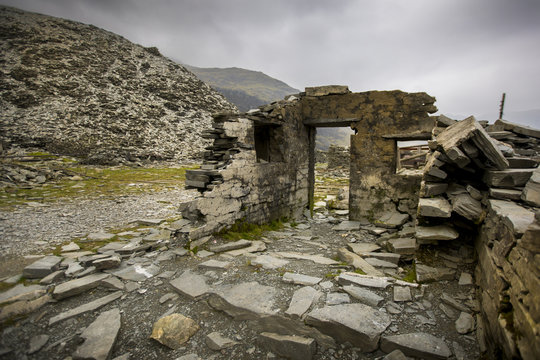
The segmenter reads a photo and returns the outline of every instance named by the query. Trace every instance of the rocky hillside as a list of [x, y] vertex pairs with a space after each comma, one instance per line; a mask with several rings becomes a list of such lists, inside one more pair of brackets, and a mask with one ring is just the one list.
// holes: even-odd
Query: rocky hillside
[[284, 82], [271, 77], [261, 72], [238, 68], [200, 68], [192, 66], [185, 66], [202, 80], [224, 95], [228, 100], [236, 105], [240, 111], [247, 111], [250, 109], [282, 99], [287, 95], [301, 92], [291, 87]]
[[0, 7], [0, 140], [4, 147], [37, 147], [56, 153], [80, 157], [91, 163], [105, 164], [149, 159], [154, 160], [186, 160], [197, 156], [207, 143], [199, 136], [202, 130], [210, 126], [212, 112], [236, 111], [235, 106], [183, 67], [162, 56], [156, 48], [146, 48], [132, 43], [120, 36], [92, 26], [6, 7]]

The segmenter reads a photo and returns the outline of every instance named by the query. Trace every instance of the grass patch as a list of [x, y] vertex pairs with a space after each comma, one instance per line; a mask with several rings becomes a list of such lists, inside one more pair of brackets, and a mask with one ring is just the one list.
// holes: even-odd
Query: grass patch
[[406, 275], [402, 278], [402, 280], [407, 282], [414, 283], [416, 282], [416, 270], [414, 262], [407, 271]]
[[354, 272], [355, 273], [363, 275], [366, 275], [366, 273], [360, 269], [355, 269]]
[[0, 282], [0, 292], [3, 292], [8, 290], [14, 287], [17, 284], [11, 284], [3, 282]]
[[227, 228], [216, 234], [218, 236], [226, 240], [232, 241], [236, 241], [242, 239], [249, 240], [253, 240], [260, 239], [265, 232], [272, 231], [276, 231], [284, 228], [284, 223], [288, 219], [284, 219], [275, 220], [271, 222], [264, 224], [260, 225], [246, 222], [245, 220], [239, 220], [234, 223], [231, 227]]
[[162, 191], [168, 188], [184, 187], [186, 170], [198, 167], [168, 168], [139, 168], [125, 167], [103, 168], [76, 166], [78, 167], [66, 167], [64, 171], [83, 179], [75, 180], [70, 177], [66, 177], [57, 181], [35, 186], [31, 188], [13, 187], [7, 187], [0, 189], [0, 208], [8, 207], [21, 204], [30, 201], [53, 202], [59, 199], [72, 198], [85, 198], [114, 197], [120, 195], [138, 194], [148, 192]]

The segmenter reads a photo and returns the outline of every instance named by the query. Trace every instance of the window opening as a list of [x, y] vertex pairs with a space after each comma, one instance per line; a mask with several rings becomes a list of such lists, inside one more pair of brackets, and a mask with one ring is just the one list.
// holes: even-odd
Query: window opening
[[283, 162], [283, 130], [281, 126], [265, 125], [255, 125], [254, 130], [254, 139], [257, 162], [261, 163], [268, 162]]
[[416, 140], [412, 141], [397, 141], [397, 152], [396, 171], [397, 173], [408, 172], [421, 172], [426, 162], [426, 156], [429, 151], [427, 141], [421, 140]]

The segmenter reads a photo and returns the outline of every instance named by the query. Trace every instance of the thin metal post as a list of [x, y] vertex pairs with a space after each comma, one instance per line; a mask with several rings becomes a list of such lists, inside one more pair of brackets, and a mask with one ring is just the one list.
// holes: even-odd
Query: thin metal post
[[502, 95], [502, 98], [500, 106], [499, 119], [503, 120], [503, 115], [505, 100], [506, 95], [504, 92]]

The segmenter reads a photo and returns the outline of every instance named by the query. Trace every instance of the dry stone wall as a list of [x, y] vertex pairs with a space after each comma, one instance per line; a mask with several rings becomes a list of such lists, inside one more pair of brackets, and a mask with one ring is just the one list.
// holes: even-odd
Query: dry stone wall
[[333, 145], [329, 146], [327, 154], [327, 160], [326, 158], [328, 164], [327, 168], [328, 170], [339, 169], [349, 169], [350, 165], [350, 148], [331, 144]]
[[500, 355], [504, 358], [536, 359], [540, 357], [540, 264], [538, 260], [540, 252], [540, 211], [540, 170], [537, 166], [540, 159], [540, 149], [538, 145], [540, 131], [499, 120], [493, 125], [485, 128], [472, 117], [457, 122], [442, 116], [434, 133], [438, 136], [429, 143], [431, 151], [427, 158], [420, 194], [416, 232], [417, 241], [421, 244], [434, 243], [458, 238], [473, 241], [479, 258], [475, 274], [481, 305], [481, 316], [479, 329], [485, 329], [488, 354], [493, 357]]
[[215, 115], [212, 130], [207, 131], [205, 136], [214, 138], [214, 145], [209, 147], [205, 155], [205, 162], [199, 170], [194, 170], [187, 173], [186, 185], [197, 188], [202, 191], [202, 196], [192, 203], [185, 205], [184, 212], [185, 216], [200, 220], [202, 225], [191, 232], [191, 237], [196, 238], [214, 232], [231, 225], [236, 221], [245, 221], [251, 223], [262, 223], [282, 217], [298, 218], [308, 204], [308, 166], [309, 142], [308, 129], [303, 125], [299, 109], [300, 105], [296, 96], [241, 115]]

